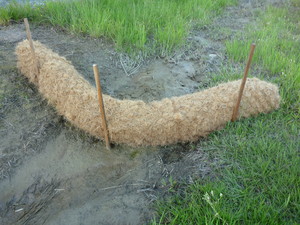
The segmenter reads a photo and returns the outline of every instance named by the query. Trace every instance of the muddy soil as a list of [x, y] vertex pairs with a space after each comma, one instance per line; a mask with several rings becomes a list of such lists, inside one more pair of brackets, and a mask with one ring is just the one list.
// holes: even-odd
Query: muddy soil
[[[160, 147], [142, 148], [132, 148], [116, 145], [111, 151], [107, 151], [103, 143], [75, 128], [55, 113], [55, 109], [47, 103], [37, 91], [17, 70], [14, 50], [17, 43], [25, 38], [24, 26], [20, 24], [13, 24], [7, 27], [0, 27], [0, 177], [0, 224], [141, 224], [149, 222], [154, 214], [152, 203], [165, 194], [172, 186], [170, 179], [189, 183], [197, 179], [206, 179], [215, 176], [212, 168], [222, 166], [218, 159], [210, 158], [208, 152], [201, 150], [196, 143]], [[54, 51], [70, 60], [76, 68], [90, 83], [94, 85], [92, 64], [97, 63], [100, 69], [103, 89], [106, 94], [122, 99], [141, 99], [145, 101], [158, 100], [167, 97], [184, 95], [208, 86], [210, 74], [219, 74], [222, 68], [234, 68], [238, 71], [242, 71], [241, 65], [230, 65], [225, 54], [224, 41], [233, 37], [235, 33], [244, 29], [246, 25], [254, 21], [254, 12], [269, 4], [268, 1], [258, 4], [251, 1], [240, 1], [240, 5], [228, 9], [210, 25], [200, 30], [195, 30], [190, 33], [186, 45], [171, 56], [163, 58], [156, 57], [151, 59], [133, 60], [125, 54], [117, 53], [112, 44], [102, 40], [70, 34], [60, 30], [44, 26], [32, 25], [33, 38], [43, 43]]]

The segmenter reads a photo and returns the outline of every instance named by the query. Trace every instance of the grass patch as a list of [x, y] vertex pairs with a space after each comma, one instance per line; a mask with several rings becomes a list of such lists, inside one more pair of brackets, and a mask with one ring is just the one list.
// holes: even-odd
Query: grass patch
[[[271, 80], [279, 85], [282, 98], [281, 108], [273, 113], [252, 118], [244, 119], [235, 123], [229, 123], [225, 129], [211, 134], [207, 141], [197, 144], [200, 149], [207, 152], [214, 157], [218, 157], [227, 165], [226, 169], [216, 168], [221, 177], [213, 181], [208, 180], [199, 182], [189, 186], [184, 193], [157, 204], [158, 215], [152, 224], [300, 224], [300, 174], [299, 170], [300, 166], [299, 152], [300, 148], [300, 123], [299, 110], [300, 80], [299, 37], [300, 31], [299, 22], [300, 18], [298, 1], [291, 1], [290, 7], [280, 8], [271, 8], [261, 14], [255, 27], [250, 27], [248, 32], [242, 34], [234, 41], [226, 42], [227, 51], [232, 60], [245, 62], [248, 54], [250, 43], [254, 40], [257, 44], [254, 60], [254, 66], [262, 68], [267, 71], [266, 79]], [[215, 75], [212, 83], [221, 81], [223, 77]], [[227, 80], [237, 76], [234, 74], [227, 74], [223, 79]]]
[[76, 33], [80, 33], [87, 34], [94, 37], [105, 37], [113, 41], [118, 49], [129, 53], [158, 51], [163, 56], [184, 43], [184, 41], [192, 25], [202, 26], [207, 24], [211, 21], [212, 17], [220, 13], [224, 7], [236, 2], [236, 0], [187, 0], [183, 1], [175, 0], [82, 0], [66, 0], [64, 1], [46, 1], [45, 4], [32, 6], [28, 3], [20, 4], [13, 2], [6, 7], [1, 9], [0, 20], [2, 24], [7, 22], [12, 19], [17, 20], [27, 17], [33, 20], [56, 25]]
[[261, 66], [269, 72], [270, 76], [274, 78], [273, 80], [281, 86], [281, 93], [284, 107], [291, 107], [299, 111], [300, 93], [299, 94], [300, 86], [300, 55], [299, 57], [300, 47], [299, 43], [300, 39], [300, 26], [296, 19], [300, 19], [299, 13], [296, 11], [289, 13], [288, 9], [273, 8], [268, 10], [266, 15], [262, 16], [262, 20], [259, 28], [253, 32], [249, 31], [247, 37], [243, 37], [245, 40], [236, 40], [231, 42], [227, 42], [226, 46], [229, 54], [235, 61], [245, 61], [249, 50], [244, 46], [249, 46], [252, 41], [256, 42], [257, 46], [255, 54], [253, 58], [253, 62]]
[[30, 1], [25, 1], [21, 4], [16, 1], [10, 1], [10, 3], [4, 7], [0, 7], [0, 25], [8, 25], [12, 19], [17, 21], [20, 20], [24, 18], [28, 18], [30, 20], [36, 20], [41, 18], [40, 12], [40, 8], [36, 7], [33, 5], [28, 2]]

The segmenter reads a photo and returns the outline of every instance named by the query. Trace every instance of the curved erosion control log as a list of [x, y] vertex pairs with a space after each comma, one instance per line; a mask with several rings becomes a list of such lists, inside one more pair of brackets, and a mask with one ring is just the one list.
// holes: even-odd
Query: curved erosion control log
[[[111, 142], [118, 143], [124, 143], [132, 146], [145, 145], [163, 145], [197, 140], [215, 130], [222, 128], [231, 119], [233, 108], [236, 102], [241, 80], [221, 84], [203, 91], [178, 97], [168, 98], [148, 103], [142, 101], [118, 100], [107, 95], [103, 95], [110, 138]], [[39, 61], [40, 71], [37, 84], [35, 77], [34, 61], [31, 55], [29, 44], [26, 40], [19, 43], [16, 49], [18, 60], [18, 67], [21, 73], [28, 77], [31, 82], [38, 86], [39, 90], [48, 101], [56, 107], [58, 113], [75, 125], [94, 136], [104, 139], [105, 135], [99, 113], [96, 89], [87, 82], [76, 70], [71, 63], [37, 41], [34, 42], [36, 56]], [[280, 99], [277, 86], [258, 79], [252, 78], [247, 81], [239, 111], [239, 117], [247, 117], [262, 113], [267, 113], [279, 107]]]

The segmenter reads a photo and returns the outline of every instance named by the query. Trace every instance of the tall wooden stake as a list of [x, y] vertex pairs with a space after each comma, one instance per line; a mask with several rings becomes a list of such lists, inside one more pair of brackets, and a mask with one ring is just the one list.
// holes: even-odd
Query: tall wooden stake
[[243, 93], [247, 78], [248, 74], [248, 73], [252, 59], [254, 52], [254, 50], [256, 46], [254, 43], [252, 43], [250, 49], [250, 51], [248, 59], [244, 73], [244, 75], [239, 91], [237, 102], [235, 108], [234, 108], [231, 121], [234, 122], [237, 118], [238, 113], [240, 104], [242, 97]]
[[36, 57], [33, 43], [32, 39], [29, 25], [28, 20], [27, 18], [24, 18], [24, 21], [26, 29], [27, 39], [28, 39], [31, 51], [34, 62], [36, 75], [36, 81], [39, 81], [37, 80], [37, 76], [39, 73], [39, 66], [38, 61]]
[[99, 72], [97, 64], [95, 64], [94, 63], [93, 68], [95, 79], [96, 85], [98, 93], [98, 98], [100, 110], [101, 117], [103, 126], [104, 126], [105, 137], [106, 147], [109, 151], [110, 150], [110, 146], [109, 133], [107, 125], [106, 117], [105, 112], [103, 101], [102, 90], [101, 88]]

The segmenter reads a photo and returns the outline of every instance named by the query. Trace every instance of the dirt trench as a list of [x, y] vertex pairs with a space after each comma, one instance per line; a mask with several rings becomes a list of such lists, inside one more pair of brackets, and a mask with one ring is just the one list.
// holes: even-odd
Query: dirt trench
[[[213, 166], [222, 166], [218, 159], [210, 158], [208, 153], [203, 151], [195, 143], [152, 148], [130, 148], [126, 146], [115, 146], [111, 151], [107, 151], [104, 144], [75, 128], [55, 113], [55, 109], [47, 103], [37, 91], [17, 70], [14, 50], [17, 43], [25, 38], [24, 26], [20, 24], [13, 24], [6, 27], [0, 27], [0, 177], [0, 224], [140, 224], [149, 222], [155, 213], [151, 205], [170, 188], [169, 179], [190, 183], [197, 179], [203, 179], [214, 176]], [[222, 68], [233, 67], [242, 72], [240, 65], [230, 65], [225, 54], [224, 41], [233, 37], [235, 33], [244, 29], [246, 25], [255, 21], [254, 12], [267, 6], [271, 2], [258, 3], [254, 1], [241, 1], [238, 6], [230, 7], [210, 25], [200, 30], [193, 30], [188, 37], [187, 44], [171, 56], [163, 58], [156, 57], [151, 59], [134, 61], [126, 55], [115, 52], [112, 45], [103, 40], [69, 34], [51, 27], [34, 25], [31, 27], [34, 39], [39, 41], [71, 61], [76, 68], [87, 80], [93, 84], [92, 64], [97, 63], [100, 69], [103, 89], [106, 94], [122, 99], [139, 99], [150, 101], [194, 92], [207, 86], [212, 73], [218, 74]]]

